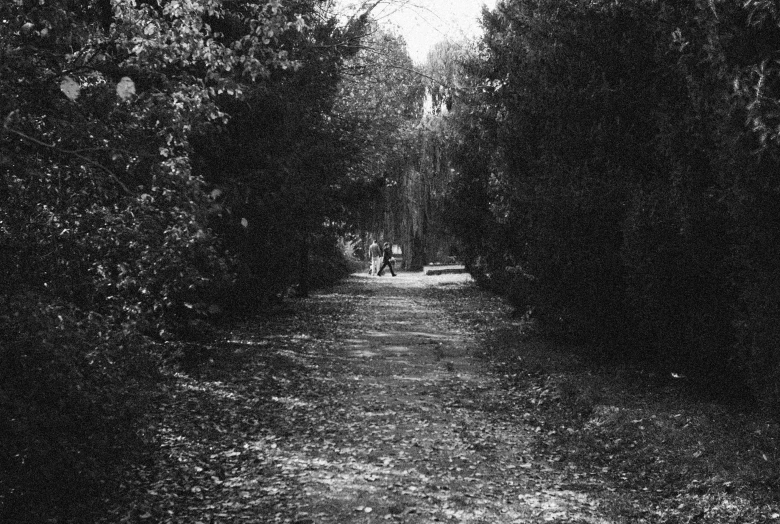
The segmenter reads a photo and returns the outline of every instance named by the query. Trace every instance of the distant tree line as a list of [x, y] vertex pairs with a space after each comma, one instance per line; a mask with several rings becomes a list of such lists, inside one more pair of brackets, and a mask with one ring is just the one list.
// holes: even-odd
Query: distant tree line
[[448, 198], [451, 221], [464, 245], [468, 265], [481, 283], [508, 295], [522, 313], [529, 311], [550, 332], [603, 349], [603, 353], [641, 359], [734, 393], [747, 383], [754, 398], [776, 409], [780, 404], [780, 58], [780, 13], [774, 1], [727, 2], [504, 0], [483, 16], [485, 35], [476, 51], [459, 61], [461, 88], [446, 91], [455, 101], [450, 118], [449, 159], [458, 170]]

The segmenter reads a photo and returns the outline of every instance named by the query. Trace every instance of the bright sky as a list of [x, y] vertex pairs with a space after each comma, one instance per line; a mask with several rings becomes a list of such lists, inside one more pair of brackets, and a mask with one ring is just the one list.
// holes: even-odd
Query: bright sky
[[435, 43], [448, 39], [457, 40], [474, 37], [481, 33], [479, 22], [483, 5], [487, 5], [491, 10], [495, 5], [495, 0], [384, 0], [373, 10], [372, 15], [383, 23], [396, 27], [407, 43], [410, 56], [415, 62], [420, 63], [426, 59], [428, 52]]

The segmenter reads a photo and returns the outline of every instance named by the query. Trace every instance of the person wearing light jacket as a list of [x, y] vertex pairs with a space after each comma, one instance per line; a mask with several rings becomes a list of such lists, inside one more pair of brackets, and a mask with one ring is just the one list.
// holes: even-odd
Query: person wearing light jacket
[[378, 275], [380, 271], [380, 265], [382, 258], [382, 251], [379, 245], [374, 238], [369, 248], [369, 252], [371, 263], [370, 274], [374, 275]]

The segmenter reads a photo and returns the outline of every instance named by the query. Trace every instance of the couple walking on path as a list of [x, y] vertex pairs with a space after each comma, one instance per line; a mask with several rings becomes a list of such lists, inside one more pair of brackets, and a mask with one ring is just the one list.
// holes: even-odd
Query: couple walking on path
[[393, 266], [393, 255], [391, 245], [387, 242], [383, 243], [385, 247], [381, 248], [374, 238], [369, 248], [369, 252], [371, 260], [371, 266], [370, 273], [377, 276], [382, 276], [382, 272], [386, 266], [389, 268], [392, 276], [396, 276]]

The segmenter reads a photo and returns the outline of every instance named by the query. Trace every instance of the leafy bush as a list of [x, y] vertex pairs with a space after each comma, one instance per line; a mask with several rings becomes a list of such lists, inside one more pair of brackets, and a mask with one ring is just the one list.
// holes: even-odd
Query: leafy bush
[[111, 479], [118, 479], [121, 468], [132, 455], [132, 448], [138, 445], [135, 421], [147, 409], [157, 373], [156, 360], [145, 342], [136, 335], [116, 330], [108, 318], [94, 313], [86, 313], [48, 296], [27, 293], [4, 299], [0, 305], [0, 416], [0, 517], [3, 522], [43, 522], [55, 517], [76, 521], [86, 521], [100, 511], [93, 501], [115, 487]]

